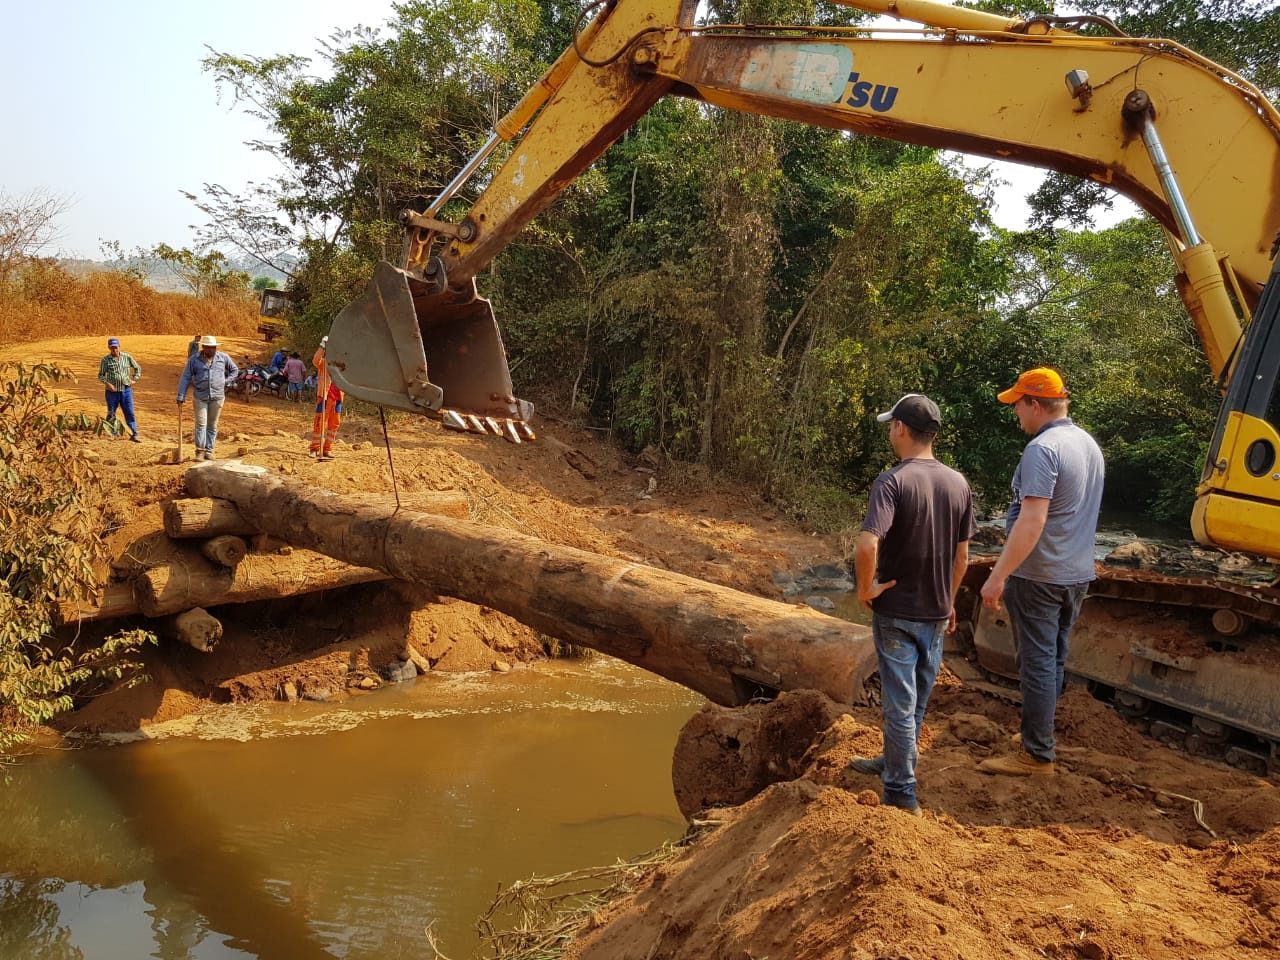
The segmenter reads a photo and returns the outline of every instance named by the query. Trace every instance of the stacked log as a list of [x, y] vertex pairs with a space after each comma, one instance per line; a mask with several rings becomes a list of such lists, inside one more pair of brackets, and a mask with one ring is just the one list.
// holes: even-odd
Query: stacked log
[[232, 501], [243, 518], [269, 534], [349, 563], [432, 588], [436, 593], [499, 610], [549, 636], [605, 652], [699, 691], [717, 703], [734, 706], [768, 690], [817, 689], [841, 704], [863, 699], [864, 683], [877, 668], [869, 629], [801, 607], [769, 600], [654, 567], [577, 550], [502, 529], [398, 508], [394, 504], [344, 497], [296, 482], [285, 482], [261, 468], [220, 461], [191, 468], [185, 478], [190, 493]]

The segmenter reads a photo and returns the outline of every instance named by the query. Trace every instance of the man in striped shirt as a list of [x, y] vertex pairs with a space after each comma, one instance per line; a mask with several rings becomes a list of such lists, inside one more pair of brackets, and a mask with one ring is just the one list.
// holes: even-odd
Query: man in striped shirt
[[107, 342], [109, 353], [101, 359], [98, 379], [105, 385], [107, 409], [107, 422], [114, 436], [118, 435], [119, 428], [116, 419], [117, 408], [122, 412], [133, 442], [140, 442], [134, 411], [132, 387], [141, 377], [141, 369], [132, 356], [121, 350], [119, 338], [111, 337]]

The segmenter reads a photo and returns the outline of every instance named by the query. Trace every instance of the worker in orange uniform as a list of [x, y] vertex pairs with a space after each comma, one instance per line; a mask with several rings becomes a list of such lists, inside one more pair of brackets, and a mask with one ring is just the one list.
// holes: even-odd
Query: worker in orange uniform
[[333, 460], [332, 449], [341, 421], [343, 393], [333, 382], [327, 370], [326, 355], [328, 336], [321, 341], [312, 361], [318, 375], [315, 412], [310, 447], [310, 456], [323, 460]]

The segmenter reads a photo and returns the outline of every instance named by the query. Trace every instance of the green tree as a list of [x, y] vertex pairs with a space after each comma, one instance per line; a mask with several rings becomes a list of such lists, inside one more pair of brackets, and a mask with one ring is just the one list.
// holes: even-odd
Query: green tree
[[232, 269], [225, 254], [217, 250], [211, 250], [202, 254], [187, 248], [177, 248], [161, 243], [145, 254], [161, 261], [169, 266], [196, 297], [207, 298], [243, 296], [250, 286], [250, 277], [245, 271]]
[[0, 751], [22, 738], [23, 730], [71, 708], [74, 689], [95, 678], [120, 679], [137, 673], [128, 655], [153, 637], [142, 631], [126, 631], [95, 645], [82, 638], [62, 644], [54, 635], [60, 603], [87, 603], [98, 588], [97, 570], [107, 560], [101, 532], [102, 490], [96, 473], [64, 433], [56, 414], [59, 401], [52, 388], [72, 375], [58, 366], [0, 363], [0, 745], [0, 747]]

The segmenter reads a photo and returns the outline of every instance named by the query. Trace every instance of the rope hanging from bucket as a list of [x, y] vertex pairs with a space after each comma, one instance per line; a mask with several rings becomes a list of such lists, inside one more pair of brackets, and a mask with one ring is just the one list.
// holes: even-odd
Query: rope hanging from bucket
[[386, 449], [396, 503], [397, 512], [401, 506], [398, 490], [398, 486], [394, 466], [394, 461], [390, 444], [385, 415], [385, 409], [380, 406], [379, 411], [384, 439], [384, 444]]

